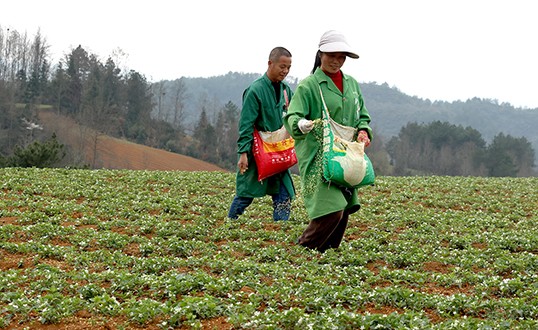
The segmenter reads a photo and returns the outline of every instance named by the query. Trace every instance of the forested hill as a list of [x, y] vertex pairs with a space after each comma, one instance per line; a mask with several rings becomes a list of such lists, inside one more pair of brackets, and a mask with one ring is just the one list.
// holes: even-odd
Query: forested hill
[[[397, 135], [402, 127], [410, 122], [423, 123], [429, 123], [435, 121], [447, 122], [465, 127], [469, 126], [479, 131], [488, 142], [495, 136], [500, 133], [508, 134], [514, 137], [524, 137], [532, 144], [534, 149], [538, 151], [538, 109], [529, 109], [515, 108], [507, 103], [501, 103], [495, 100], [474, 98], [464, 101], [449, 102], [432, 100], [407, 95], [385, 83], [381, 84], [362, 82], [361, 86], [366, 104], [372, 117], [372, 125], [378, 134], [388, 138]], [[229, 100], [241, 109], [241, 98], [243, 90], [255, 79], [261, 75], [257, 73], [242, 73], [230, 72], [225, 75], [206, 78], [190, 78], [184, 77], [174, 81], [167, 81], [156, 83], [153, 89], [161, 88], [160, 92], [154, 92], [156, 98], [161, 95], [162, 111], [173, 108], [179, 85], [184, 97], [183, 125], [192, 127], [199, 120], [201, 111], [205, 110], [210, 120], [216, 121], [217, 113]], [[298, 78], [292, 78], [288, 80], [293, 90], [297, 86]]]
[[[4, 38], [0, 29], [0, 119], [0, 166], [87, 166], [80, 156], [82, 148], [66, 148], [70, 157], [63, 158], [62, 141], [58, 141], [56, 132], [39, 118], [40, 110], [48, 109], [96, 132], [93, 136], [105, 135], [196, 158], [229, 170], [235, 170], [237, 162], [237, 129], [243, 91], [262, 73], [241, 73], [233, 72], [209, 78], [182, 77], [169, 81], [148, 81], [142, 72], [120, 69], [111, 58], [104, 63], [80, 46], [74, 49], [56, 65], [52, 66], [42, 39], [38, 35], [31, 44], [14, 31]], [[384, 83], [361, 82], [365, 101], [371, 115], [375, 138], [367, 151], [380, 175], [444, 175], [487, 176], [536, 176], [538, 148], [538, 109], [516, 109], [510, 105], [491, 100], [475, 99], [459, 102], [433, 101], [407, 95]], [[291, 89], [297, 89], [298, 78], [289, 78]], [[89, 141], [95, 151], [96, 138]]]
[[366, 104], [373, 118], [373, 124], [386, 135], [397, 135], [401, 127], [409, 122], [428, 123], [435, 121], [445, 121], [456, 125], [469, 126], [478, 130], [488, 141], [500, 132], [516, 137], [525, 137], [536, 146], [538, 142], [538, 109], [529, 109], [515, 108], [507, 103], [500, 103], [494, 100], [475, 98], [464, 101], [447, 102], [443, 101], [433, 101], [410, 96], [390, 87], [386, 84], [362, 83], [361, 85]]

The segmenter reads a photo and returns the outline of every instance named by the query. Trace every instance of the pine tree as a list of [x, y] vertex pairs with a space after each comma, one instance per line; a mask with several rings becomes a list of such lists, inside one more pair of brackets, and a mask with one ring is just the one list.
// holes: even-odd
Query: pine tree
[[35, 141], [24, 148], [16, 145], [13, 156], [9, 157], [6, 162], [9, 167], [36, 167], [40, 168], [51, 167], [61, 161], [65, 156], [64, 145], [59, 143], [54, 133], [51, 138], [43, 143]]

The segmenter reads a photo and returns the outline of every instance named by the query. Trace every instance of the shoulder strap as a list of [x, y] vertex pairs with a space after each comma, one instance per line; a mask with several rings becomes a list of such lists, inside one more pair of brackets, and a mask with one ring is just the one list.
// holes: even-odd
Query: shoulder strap
[[328, 111], [321, 88], [319, 87], [321, 97], [323, 105], [323, 118], [327, 121], [327, 125], [323, 127], [332, 131], [334, 135], [338, 137], [343, 138], [348, 141], [353, 141], [354, 136], [356, 136], [357, 129], [353, 127], [348, 126], [338, 123], [331, 118]]
[[323, 115], [325, 119], [329, 119], [329, 115], [325, 100], [322, 92], [321, 86], [319, 86], [320, 95], [322, 100], [323, 106]]

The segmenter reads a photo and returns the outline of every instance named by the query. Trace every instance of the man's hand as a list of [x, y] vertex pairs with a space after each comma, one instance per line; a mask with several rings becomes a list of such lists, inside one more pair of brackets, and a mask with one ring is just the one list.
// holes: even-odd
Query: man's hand
[[365, 143], [365, 147], [368, 147], [370, 144], [370, 140], [366, 131], [362, 130], [361, 129], [358, 133], [357, 140], [358, 142], [362, 142]]
[[248, 162], [247, 153], [242, 153], [240, 156], [238, 163], [238, 166], [240, 174], [244, 174], [245, 172], [248, 168]]

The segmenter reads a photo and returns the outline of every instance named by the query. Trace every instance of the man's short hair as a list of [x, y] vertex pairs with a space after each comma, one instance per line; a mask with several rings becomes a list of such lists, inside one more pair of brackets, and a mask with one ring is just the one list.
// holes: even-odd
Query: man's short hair
[[273, 62], [277, 62], [280, 58], [282, 56], [288, 57], [292, 57], [292, 55], [286, 48], [282, 47], [276, 47], [270, 52], [269, 59], [269, 60]]

